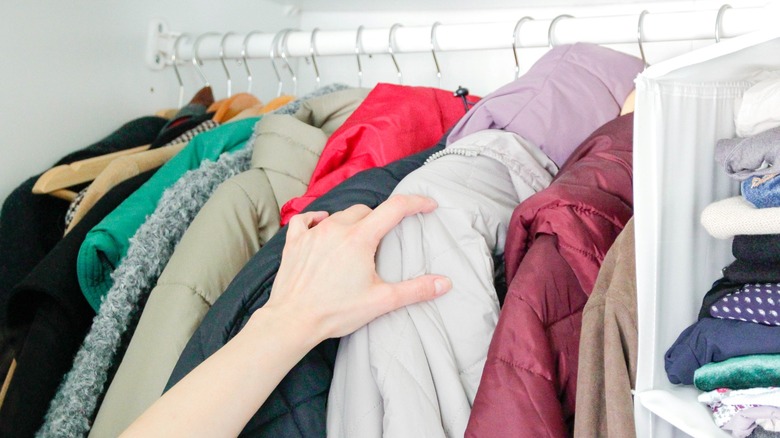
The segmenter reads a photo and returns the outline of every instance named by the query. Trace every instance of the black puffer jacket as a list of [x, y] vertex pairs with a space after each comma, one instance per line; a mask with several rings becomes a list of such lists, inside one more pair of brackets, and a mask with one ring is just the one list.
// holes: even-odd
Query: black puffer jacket
[[[326, 405], [338, 344], [338, 339], [330, 339], [323, 342], [310, 351], [287, 375], [243, 430], [242, 436], [295, 437], [325, 437]], [[251, 314], [267, 302], [281, 259], [282, 250], [286, 241], [286, 227], [284, 227], [249, 261], [210, 310], [185, 348], [166, 386], [167, 390], [236, 335], [246, 324]], [[365, 170], [348, 179], [309, 205], [304, 211], [326, 211], [333, 213], [357, 204], [364, 204], [372, 208], [386, 200], [397, 184], [408, 174], [422, 165], [430, 155], [442, 149], [446, 139], [446, 134], [436, 146], [383, 167]]]

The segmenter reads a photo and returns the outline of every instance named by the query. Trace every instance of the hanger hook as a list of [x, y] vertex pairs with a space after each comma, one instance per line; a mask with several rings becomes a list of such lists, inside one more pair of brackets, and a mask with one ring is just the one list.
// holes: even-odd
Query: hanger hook
[[178, 108], [181, 108], [183, 106], [184, 94], [184, 85], [177, 65], [179, 56], [179, 46], [180, 42], [190, 37], [190, 35], [186, 33], [183, 33], [176, 38], [171, 56], [171, 61], [179, 86]]
[[643, 47], [643, 29], [644, 17], [649, 13], [647, 10], [643, 10], [639, 16], [637, 28], [637, 39], [641, 56], [643, 63], [645, 69], [650, 65], [647, 63], [645, 53]]
[[283, 83], [282, 78], [279, 72], [278, 66], [276, 62], [276, 56], [277, 48], [280, 38], [284, 34], [285, 30], [281, 30], [274, 35], [271, 46], [269, 54], [273, 69], [278, 81], [277, 96], [275, 97], [280, 97], [282, 92], [283, 87]]
[[364, 29], [364, 25], [360, 25], [357, 30], [356, 36], [355, 49], [355, 53], [357, 62], [358, 72], [358, 86], [362, 88], [362, 83], [363, 75], [362, 66], [361, 62], [360, 55], [364, 53], [362, 45], [362, 34]]
[[722, 25], [722, 20], [726, 10], [731, 9], [731, 6], [728, 4], [723, 4], [719, 9], [716, 17], [715, 28], [715, 42], [718, 43], [720, 42], [720, 33]]
[[431, 30], [430, 37], [431, 51], [435, 65], [438, 82], [437, 88], [441, 88], [441, 84], [442, 74], [439, 62], [436, 53], [437, 48], [438, 50], [438, 44], [436, 36], [436, 31], [438, 27], [442, 24], [437, 21], [432, 25]]
[[203, 86], [210, 86], [210, 84], [202, 70], [201, 67], [203, 63], [198, 54], [199, 48], [202, 41], [205, 37], [212, 36], [217, 36], [220, 34], [213, 32], [207, 32], [197, 37], [194, 43], [193, 50], [193, 55], [192, 62], [196, 69], [203, 83]]
[[548, 30], [548, 45], [551, 49], [555, 46], [554, 41], [554, 31], [555, 27], [560, 20], [566, 18], [575, 18], [571, 15], [563, 14], [554, 18], [550, 23]]
[[388, 38], [388, 52], [390, 55], [394, 65], [397, 71], [398, 81], [399, 85], [403, 83], [403, 79], [401, 70], [397, 61], [395, 57], [394, 50], [395, 31], [403, 25], [396, 23], [391, 26], [391, 27], [389, 31]]
[[532, 21], [535, 19], [529, 16], [525, 16], [518, 20], [514, 28], [513, 32], [513, 36], [512, 47], [515, 65], [515, 79], [519, 78], [520, 69], [519, 65], [519, 61], [517, 53], [517, 47], [518, 35], [520, 28], [524, 22], [528, 21]]
[[316, 84], [315, 89], [319, 89], [320, 85], [320, 74], [318, 66], [316, 59], [317, 54], [316, 41], [316, 35], [319, 31], [319, 28], [315, 27], [311, 32], [310, 43], [309, 51], [312, 62], [313, 67], [315, 71], [316, 79], [315, 78]]
[[291, 76], [293, 84], [293, 95], [297, 95], [297, 77], [288, 59], [288, 50], [287, 43], [289, 35], [294, 29], [285, 29], [285, 30], [280, 41], [280, 54], [283, 61], [285, 65]]
[[243, 41], [241, 55], [246, 73], [247, 77], [247, 93], [251, 93], [252, 86], [253, 80], [252, 73], [250, 69], [247, 57], [247, 47], [249, 41], [253, 35], [261, 34], [263, 32], [257, 31], [253, 31], [246, 35]]
[[232, 81], [230, 73], [225, 61], [225, 43], [229, 36], [234, 35], [234, 32], [226, 32], [222, 38], [220, 44], [220, 50], [219, 55], [221, 63], [227, 78], [227, 97], [231, 97], [232, 93]]

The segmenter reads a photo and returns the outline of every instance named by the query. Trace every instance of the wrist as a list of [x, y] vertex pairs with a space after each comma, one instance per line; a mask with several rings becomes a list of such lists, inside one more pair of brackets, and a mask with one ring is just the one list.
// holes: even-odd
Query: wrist
[[284, 337], [286, 342], [291, 346], [298, 347], [304, 355], [325, 339], [318, 329], [317, 325], [310, 319], [304, 318], [301, 315], [279, 307], [266, 306], [259, 309], [253, 313], [243, 331], [248, 330], [265, 336], [269, 333], [276, 333]]

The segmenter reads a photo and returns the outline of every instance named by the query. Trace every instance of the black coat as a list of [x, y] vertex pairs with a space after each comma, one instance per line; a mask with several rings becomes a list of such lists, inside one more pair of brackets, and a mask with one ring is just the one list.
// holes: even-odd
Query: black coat
[[[339, 340], [330, 338], [315, 347], [284, 378], [243, 430], [242, 436], [293, 437], [324, 437], [326, 433], [326, 404]], [[236, 335], [245, 325], [252, 313], [268, 301], [275, 276], [280, 264], [282, 250], [286, 241], [286, 225], [247, 263], [210, 310], [186, 346], [166, 386], [167, 390]], [[304, 211], [326, 211], [333, 213], [357, 204], [364, 204], [373, 208], [388, 198], [395, 186], [408, 174], [422, 165], [430, 155], [442, 149], [447, 135], [438, 144], [420, 153], [394, 162], [384, 167], [365, 170], [346, 180], [309, 205]]]
[[50, 402], [66, 372], [72, 367], [73, 359], [89, 329], [95, 313], [82, 293], [77, 279], [76, 264], [78, 251], [88, 232], [153, 175], [156, 170], [150, 170], [119, 184], [103, 196], [84, 217], [9, 294], [0, 309], [5, 325], [5, 330], [12, 335], [12, 343], [16, 352], [17, 367], [0, 411], [0, 437], [32, 437], [42, 424]]
[[[0, 300], [4, 299], [13, 287], [23, 279], [63, 237], [65, 227], [64, 218], [70, 202], [47, 195], [36, 195], [32, 193], [32, 188], [40, 175], [28, 179], [12, 192], [5, 201], [0, 212]], [[167, 120], [160, 117], [143, 117], [127, 123], [104, 139], [84, 149], [70, 154], [58, 161], [55, 165], [68, 164], [77, 161], [148, 144], [154, 141]]]

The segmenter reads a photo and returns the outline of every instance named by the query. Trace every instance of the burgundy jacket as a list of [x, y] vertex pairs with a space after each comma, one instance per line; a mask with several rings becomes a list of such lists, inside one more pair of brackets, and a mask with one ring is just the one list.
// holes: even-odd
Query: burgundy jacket
[[466, 433], [470, 437], [507, 436], [562, 437], [570, 435], [573, 428], [578, 352], [583, 307], [592, 290], [604, 256], [633, 213], [632, 184], [632, 149], [633, 115], [629, 114], [609, 122], [597, 130], [574, 151], [549, 187], [527, 199], [515, 209], [510, 223], [505, 250], [506, 273], [509, 290], [493, 337]]

